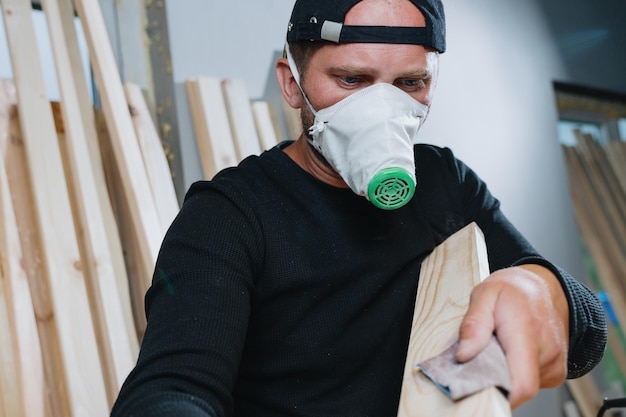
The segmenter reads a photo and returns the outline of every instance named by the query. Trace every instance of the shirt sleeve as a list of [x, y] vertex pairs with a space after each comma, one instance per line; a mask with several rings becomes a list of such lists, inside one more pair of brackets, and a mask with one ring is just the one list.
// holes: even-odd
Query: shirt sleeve
[[112, 417], [172, 416], [209, 417], [230, 415], [233, 407], [231, 393], [235, 382], [248, 324], [251, 296], [259, 251], [262, 246], [254, 216], [241, 205], [240, 199], [230, 197], [206, 184], [196, 186], [209, 188], [189, 196], [166, 235], [156, 264], [152, 285], [145, 297], [147, 326], [137, 364], [125, 382], [112, 411]]

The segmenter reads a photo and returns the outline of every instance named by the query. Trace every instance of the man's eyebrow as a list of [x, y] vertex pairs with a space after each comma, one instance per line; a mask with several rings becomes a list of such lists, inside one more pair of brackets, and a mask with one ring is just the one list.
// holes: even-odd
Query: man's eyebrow
[[349, 65], [340, 65], [333, 67], [334, 72], [335, 71], [349, 73], [354, 74], [377, 73], [378, 71], [373, 68]]
[[426, 69], [419, 69], [417, 70], [409, 71], [405, 73], [402, 73], [399, 78], [416, 78], [421, 79], [428, 78], [432, 75], [430, 71]]
[[[363, 67], [359, 66], [347, 65], [339, 65], [332, 68], [333, 71], [346, 73], [349, 74], [372, 74], [376, 75], [379, 71], [373, 68], [365, 66]], [[422, 79], [431, 77], [431, 72], [426, 69], [415, 69], [400, 73], [397, 78], [415, 78]]]

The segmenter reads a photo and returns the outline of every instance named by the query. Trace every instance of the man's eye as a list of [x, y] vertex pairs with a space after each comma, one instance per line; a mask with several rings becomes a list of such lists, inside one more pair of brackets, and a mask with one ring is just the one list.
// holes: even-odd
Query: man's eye
[[399, 87], [406, 89], [417, 90], [425, 88], [426, 84], [425, 80], [423, 79], [404, 79], [399, 81]]
[[344, 84], [353, 85], [359, 84], [360, 80], [358, 77], [348, 76], [343, 76], [339, 78]]

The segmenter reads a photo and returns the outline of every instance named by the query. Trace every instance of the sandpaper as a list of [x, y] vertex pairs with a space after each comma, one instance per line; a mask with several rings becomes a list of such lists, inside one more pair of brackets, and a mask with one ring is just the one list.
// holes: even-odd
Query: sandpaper
[[502, 348], [496, 338], [493, 336], [486, 348], [473, 359], [463, 363], [458, 362], [455, 357], [458, 341], [438, 355], [427, 360], [416, 364], [416, 371], [421, 372], [431, 380], [448, 396], [455, 401], [471, 395], [491, 386], [495, 386], [507, 396], [510, 389], [510, 378], [506, 358]]

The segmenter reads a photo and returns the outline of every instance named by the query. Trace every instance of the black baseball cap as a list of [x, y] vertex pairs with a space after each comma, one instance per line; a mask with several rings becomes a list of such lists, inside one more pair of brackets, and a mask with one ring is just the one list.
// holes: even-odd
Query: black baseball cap
[[445, 52], [445, 19], [443, 5], [440, 0], [409, 0], [421, 11], [425, 18], [426, 26], [422, 27], [361, 26], [343, 25], [347, 12], [357, 3], [362, 0], [297, 0], [294, 6], [288, 28], [287, 37], [287, 42], [326, 41], [337, 43], [359, 42], [372, 43], [416, 44], [430, 47], [441, 53]]

